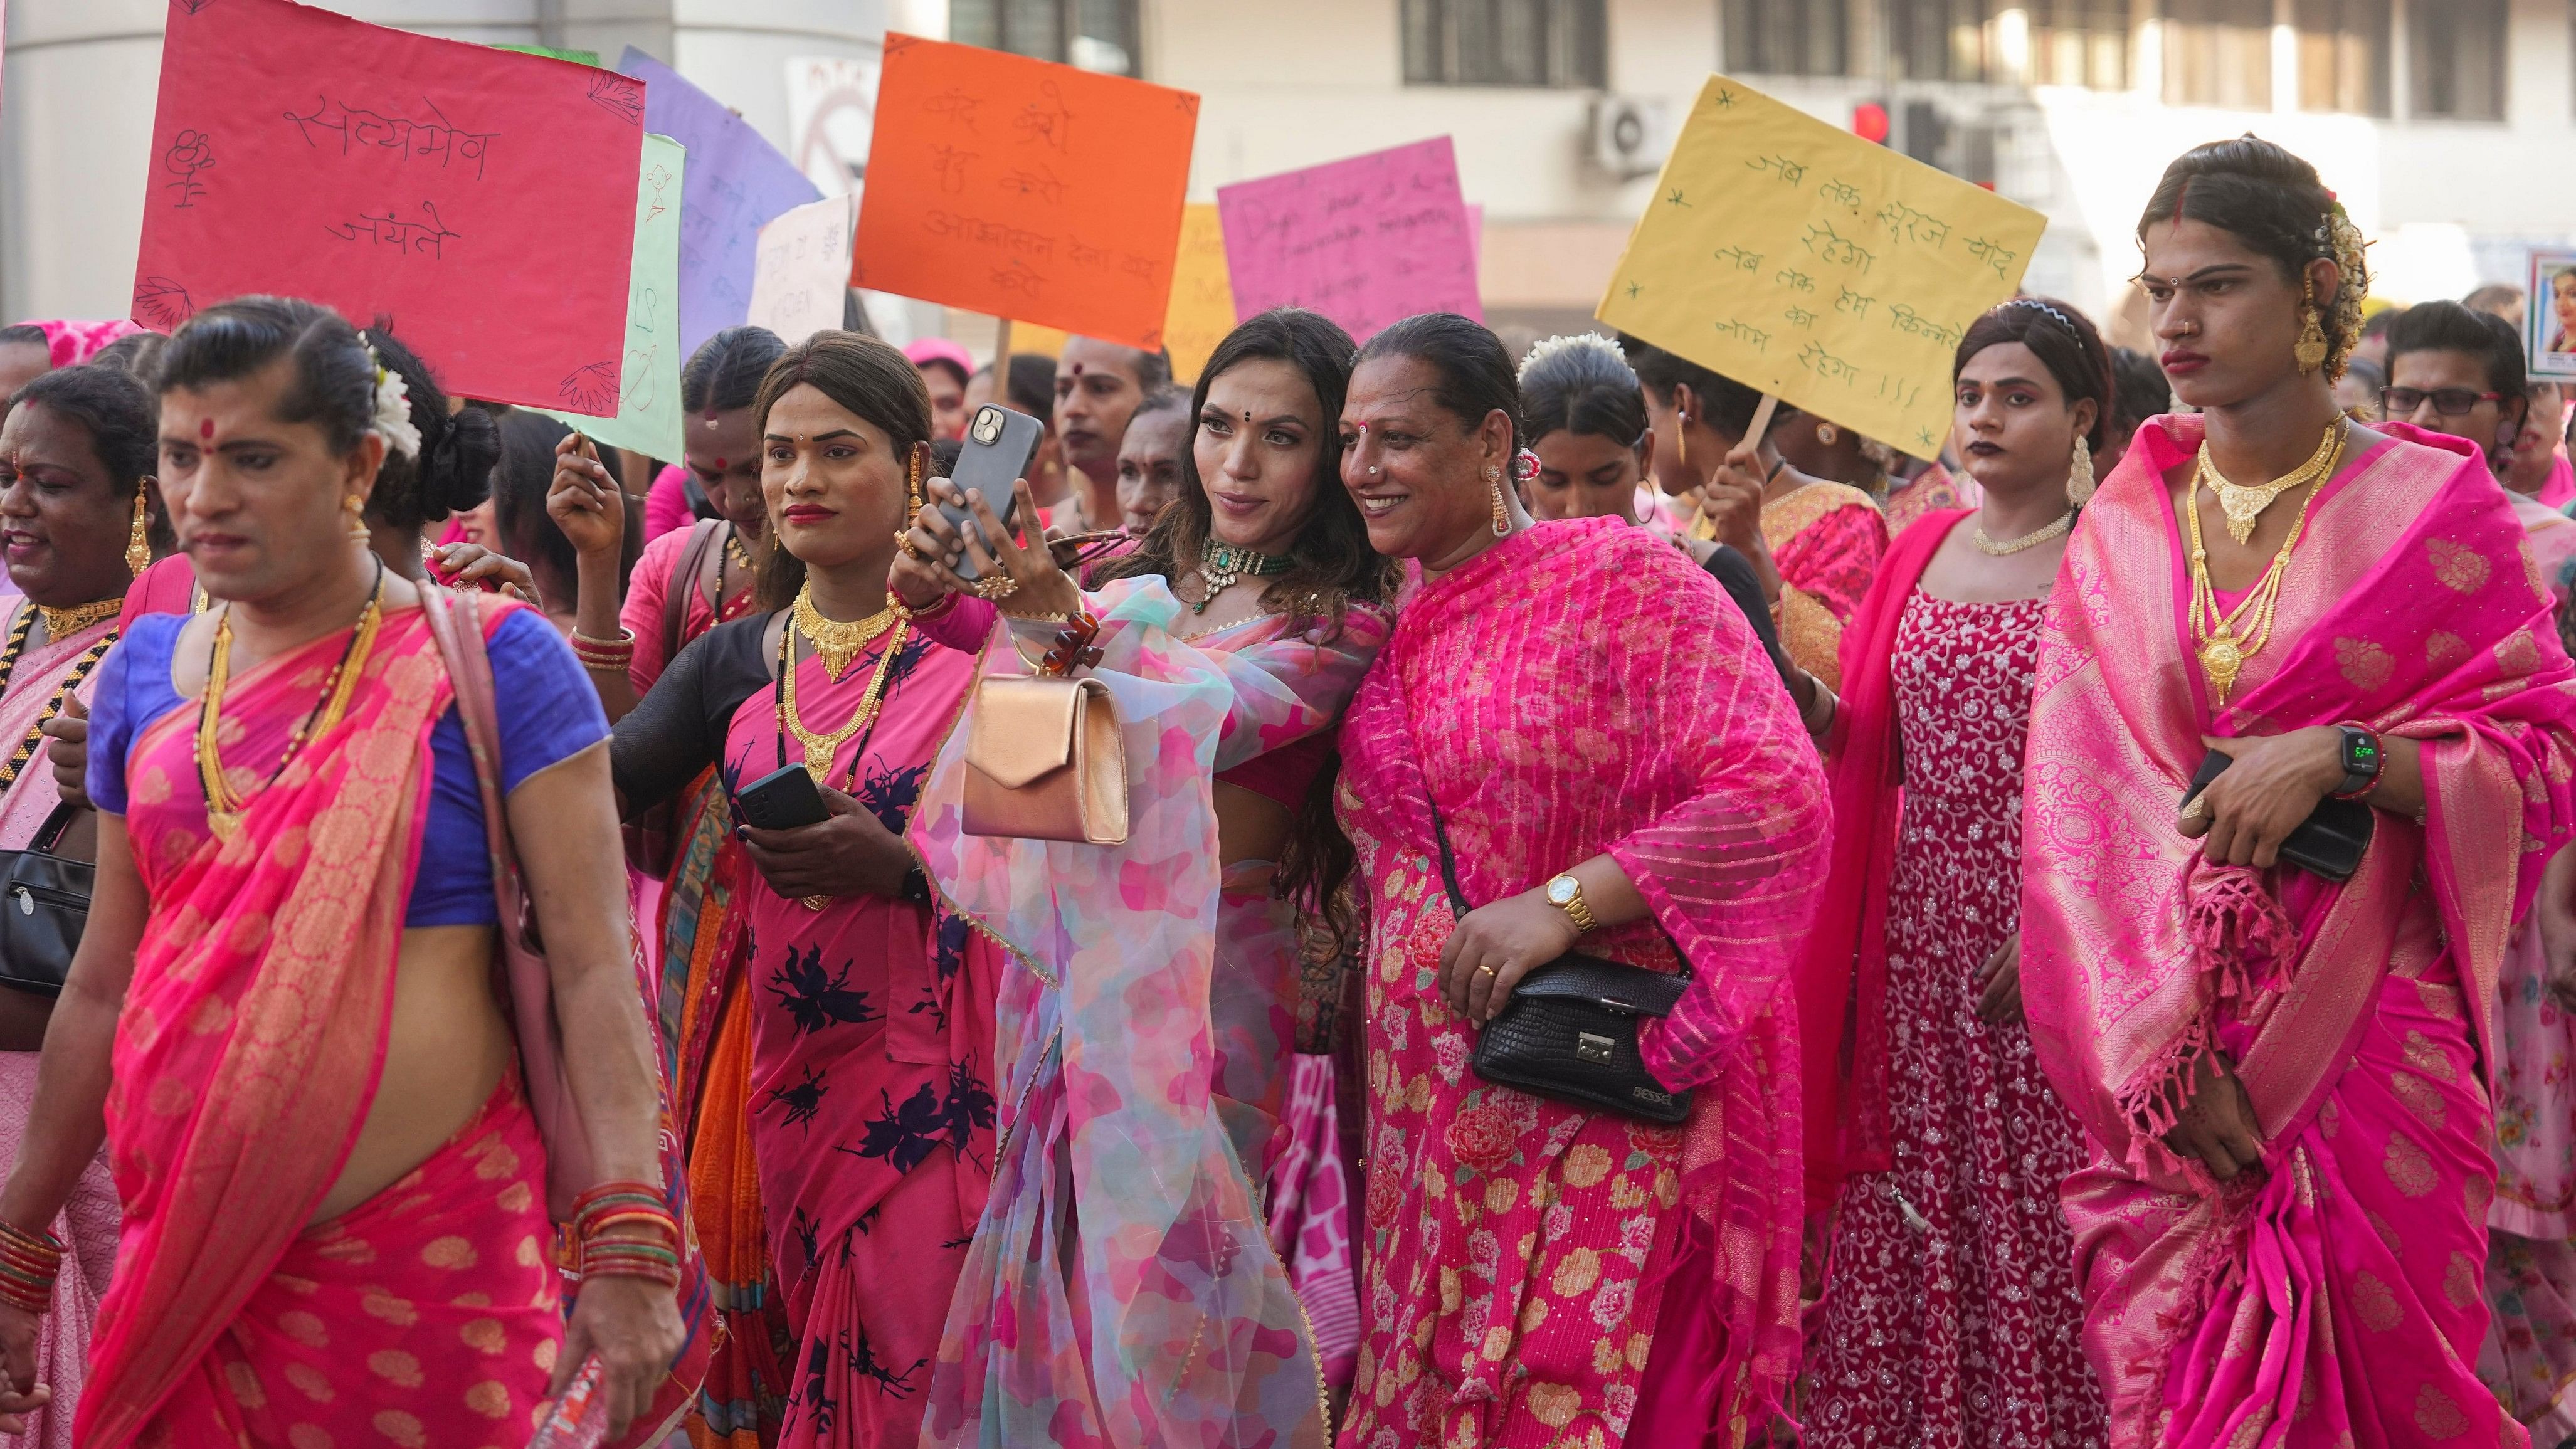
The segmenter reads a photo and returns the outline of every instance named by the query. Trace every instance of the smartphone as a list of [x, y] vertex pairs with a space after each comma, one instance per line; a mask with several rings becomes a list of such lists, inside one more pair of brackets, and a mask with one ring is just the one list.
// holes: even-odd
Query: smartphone
[[[2347, 882], [2358, 870], [2375, 831], [2375, 809], [2361, 800], [2322, 799], [2310, 817], [2294, 828], [2279, 849], [2280, 860], [2333, 883]], [[2230, 756], [2214, 750], [2206, 755], [2181, 803], [2186, 806], [2234, 762]]]
[[[1016, 528], [1014, 482], [1026, 476], [1045, 434], [1045, 424], [1036, 418], [995, 404], [978, 408], [967, 428], [960, 454], [949, 480], [963, 493], [980, 495], [1007, 530]], [[939, 507], [942, 514], [972, 536], [983, 537], [967, 506], [942, 502]], [[956, 573], [971, 581], [979, 575], [971, 553], [956, 564]]]
[[792, 829], [823, 823], [830, 814], [809, 771], [801, 764], [789, 764], [739, 790], [735, 800], [745, 820], [751, 825], [766, 830]]

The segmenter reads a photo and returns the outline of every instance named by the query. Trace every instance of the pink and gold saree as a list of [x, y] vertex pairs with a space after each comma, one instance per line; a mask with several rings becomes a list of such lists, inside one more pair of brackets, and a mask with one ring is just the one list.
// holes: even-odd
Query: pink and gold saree
[[[1362, 1345], [1342, 1445], [1737, 1445], [1764, 1428], [1796, 1360], [1801, 1181], [1796, 1007], [1785, 982], [1820, 886], [1829, 829], [1821, 770], [1767, 655], [1706, 573], [1650, 532], [1598, 519], [1541, 524], [1504, 541], [1404, 599], [1395, 631], [1345, 716], [1339, 807], [1369, 889], [1371, 932], [1365, 949], [1367, 1126]], [[1646, 1064], [1669, 1087], [1697, 1092], [1687, 1123], [1660, 1127], [1485, 1084], [1469, 1067], [1475, 1034], [1438, 993], [1438, 960], [1456, 921], [1439, 880], [1430, 811], [1436, 796], [1467, 897], [1479, 905], [1521, 892], [1600, 852], [1614, 855], [1651, 907], [1654, 918], [1593, 934], [1584, 951], [1666, 971], [1686, 961], [1696, 976], [1675, 1013], [1639, 1033]]]
[[[2086, 1349], [2106, 1389], [2119, 1449], [2523, 1442], [2471, 1371], [2484, 1330], [2491, 1006], [2508, 931], [2575, 816], [2576, 676], [2558, 642], [2520, 523], [2466, 445], [2399, 426], [2322, 488], [2280, 597], [2272, 646], [2253, 657], [2227, 707], [2213, 708], [2187, 637], [2188, 574], [2166, 476], [2191, 460], [2202, 433], [2196, 418], [2152, 420], [2084, 514], [2050, 605], [2025, 766], [2023, 984], [2035, 1044], [2056, 1088], [2089, 1131], [2094, 1159], [2063, 1188], [2087, 1304]], [[2382, 811], [2360, 873], [2339, 888], [2287, 866], [2265, 873], [2206, 864], [2174, 819], [2206, 734], [2260, 735], [2349, 720], [2423, 743], [2428, 807], [2423, 824]], [[2234, 1058], [2268, 1146], [2263, 1167], [2223, 1187], [2164, 1145], [2194, 1060], [2214, 1048]]]

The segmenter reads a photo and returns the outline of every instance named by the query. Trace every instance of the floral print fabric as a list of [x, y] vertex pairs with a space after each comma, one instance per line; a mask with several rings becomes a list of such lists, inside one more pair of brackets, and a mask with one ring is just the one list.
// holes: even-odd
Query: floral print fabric
[[1831, 1241], [1825, 1298], [1810, 1340], [1804, 1442], [1819, 1449], [1899, 1443], [1930, 1449], [2080, 1449], [2105, 1443], [2103, 1398], [2079, 1345], [2082, 1312], [2057, 1185], [2084, 1162], [2081, 1130], [2044, 1080], [2022, 1024], [1987, 1025], [1976, 1013], [1984, 964], [2019, 926], [2021, 759], [2044, 600], [1989, 605], [1944, 601], [1918, 591], [1906, 602], [1890, 660], [1905, 771], [1904, 804], [1888, 890], [1886, 1011], [1893, 1171], [1856, 1174], [1845, 1183]]
[[[1367, 1129], [1361, 1353], [1342, 1444], [1348, 1449], [1429, 1445], [1619, 1445], [1638, 1407], [1666, 1292], [1693, 1294], [1715, 1326], [1718, 1442], [1738, 1442], [1763, 1423], [1794, 1361], [1800, 1195], [1794, 1003], [1781, 984], [1811, 911], [1827, 838], [1821, 772], [1767, 656], [1707, 575], [1655, 536], [1608, 519], [1546, 523], [1517, 534], [1406, 598], [1396, 633], [1346, 717], [1339, 807], [1368, 885], [1372, 929], [1365, 952]], [[1597, 853], [1611, 852], [1649, 903], [1654, 918], [1588, 936], [1585, 951], [1669, 971], [1676, 945], [1696, 974], [1674, 1015], [1640, 1030], [1645, 1063], [1668, 1087], [1696, 1089], [1689, 1122], [1656, 1127], [1485, 1084], [1468, 1067], [1474, 1036], [1437, 992], [1437, 960], [1455, 923], [1436, 868], [1428, 800], [1436, 795], [1471, 902], [1507, 897]], [[1677, 1254], [1682, 1212], [1713, 1228], [1718, 1252]]]

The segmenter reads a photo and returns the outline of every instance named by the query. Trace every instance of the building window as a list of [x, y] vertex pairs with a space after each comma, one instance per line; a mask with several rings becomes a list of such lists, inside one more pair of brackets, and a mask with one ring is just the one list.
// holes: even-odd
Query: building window
[[2389, 0], [2294, 0], [2300, 108], [2304, 110], [2383, 115], [2389, 114], [2390, 26]]
[[2502, 121], [2505, 109], [2505, 65], [2508, 19], [2507, 0], [2417, 0], [2410, 8], [2409, 60], [2411, 113], [2417, 117]]
[[1987, 0], [1888, 0], [1886, 17], [1895, 68], [1904, 79], [1976, 82], [1987, 80]]
[[2272, 107], [2271, 72], [2271, 7], [2268, 0], [2162, 0], [2165, 101], [2169, 104], [2268, 112]]
[[1404, 78], [1408, 84], [1435, 84], [1599, 88], [1606, 87], [1606, 0], [1402, 0]]
[[955, 41], [1073, 65], [1089, 70], [1120, 75], [1139, 75], [1137, 0], [949, 0], [950, 37]]
[[1845, 0], [1726, 0], [1724, 11], [1726, 69], [1738, 74], [1839, 76], [1848, 73], [1848, 18]]
[[[2131, 32], [2129, 0], [2030, 0], [2024, 10], [2028, 32], [2028, 72], [2033, 83], [2123, 90], [2129, 86]], [[1999, 27], [2010, 18], [2010, 11], [1998, 20]]]

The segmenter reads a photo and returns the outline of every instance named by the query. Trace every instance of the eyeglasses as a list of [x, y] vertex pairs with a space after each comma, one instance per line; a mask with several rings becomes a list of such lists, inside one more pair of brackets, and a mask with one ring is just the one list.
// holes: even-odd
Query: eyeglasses
[[2387, 417], [2401, 418], [2415, 413], [2429, 398], [2438, 414], [2449, 418], [2469, 414], [2479, 403], [2500, 401], [2503, 395], [2495, 391], [2479, 392], [2464, 388], [2445, 388], [2430, 390], [2391, 387], [2382, 390], [2380, 395]]

